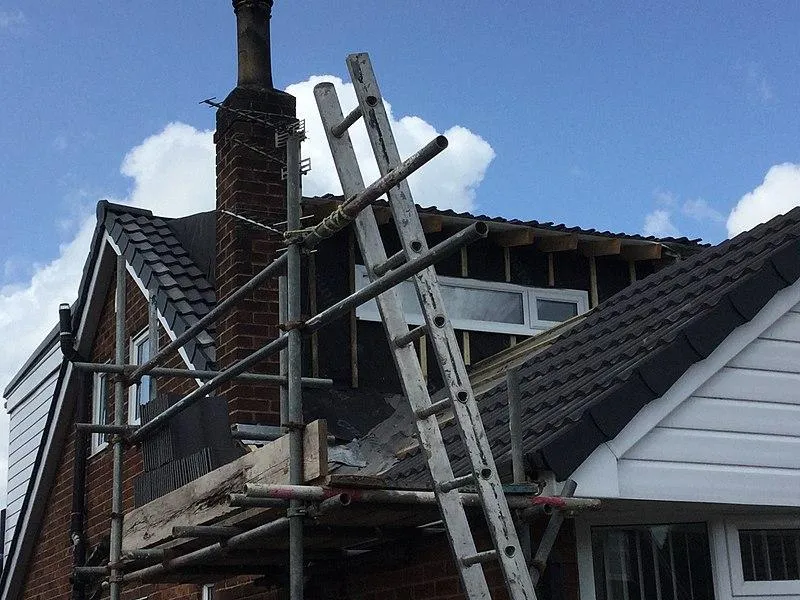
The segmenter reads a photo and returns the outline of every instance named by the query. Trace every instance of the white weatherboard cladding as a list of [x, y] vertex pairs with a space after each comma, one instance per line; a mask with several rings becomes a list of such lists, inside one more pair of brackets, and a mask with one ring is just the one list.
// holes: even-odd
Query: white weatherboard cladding
[[61, 353], [58, 344], [54, 343], [53, 347], [47, 350], [36, 364], [32, 365], [28, 374], [15, 387], [6, 399], [9, 410], [9, 435], [6, 527], [4, 545], [4, 557], [8, 556], [11, 542], [31, 476], [52, 400], [61, 361]]
[[753, 320], [734, 331], [708, 358], [689, 369], [665, 395], [644, 408], [616, 438], [597, 449], [575, 473], [579, 495], [623, 498], [782, 506], [800, 506], [800, 303], [800, 285], [796, 283], [775, 296]]

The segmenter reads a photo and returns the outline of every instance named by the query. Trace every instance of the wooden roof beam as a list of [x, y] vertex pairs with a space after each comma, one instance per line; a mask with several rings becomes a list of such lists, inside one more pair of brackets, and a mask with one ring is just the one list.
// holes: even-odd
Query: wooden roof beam
[[533, 229], [528, 227], [521, 227], [517, 228], [491, 232], [488, 237], [497, 245], [503, 247], [507, 247], [524, 246], [533, 244], [536, 239], [535, 233]]
[[622, 247], [621, 240], [617, 238], [609, 238], [600, 240], [581, 240], [579, 243], [579, 251], [586, 256], [592, 257], [615, 255], [619, 255]]
[[560, 234], [554, 235], [541, 236], [536, 240], [535, 244], [538, 249], [544, 252], [558, 252], [578, 249], [578, 236], [574, 234]]
[[658, 243], [649, 243], [645, 244], [627, 245], [623, 246], [621, 251], [622, 257], [628, 260], [635, 261], [656, 260], [662, 258], [662, 245]]
[[443, 220], [441, 216], [421, 213], [419, 216], [424, 233], [437, 233], [442, 231]]

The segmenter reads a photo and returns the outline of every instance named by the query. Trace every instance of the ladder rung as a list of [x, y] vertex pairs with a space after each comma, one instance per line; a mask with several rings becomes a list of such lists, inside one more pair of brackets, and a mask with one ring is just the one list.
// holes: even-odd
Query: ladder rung
[[394, 340], [395, 347], [403, 347], [413, 343], [425, 335], [427, 330], [426, 326], [422, 325], [411, 330], [404, 334], [397, 336]]
[[339, 138], [343, 135], [348, 128], [352, 125], [362, 116], [362, 112], [360, 106], [358, 106], [350, 112], [340, 123], [331, 127], [331, 133], [334, 137]]
[[417, 418], [421, 420], [444, 411], [453, 406], [449, 397], [433, 403], [428, 407], [415, 411]]
[[471, 474], [459, 477], [458, 477], [450, 481], [439, 484], [440, 491], [444, 492], [448, 492], [458, 488], [473, 484], [475, 483], [475, 477]]
[[479, 552], [474, 555], [463, 557], [461, 560], [462, 564], [466, 567], [472, 566], [476, 564], [489, 562], [497, 559], [497, 551], [495, 549]]
[[380, 276], [406, 262], [406, 254], [404, 250], [400, 250], [385, 261], [375, 266], [373, 270], [376, 276]]

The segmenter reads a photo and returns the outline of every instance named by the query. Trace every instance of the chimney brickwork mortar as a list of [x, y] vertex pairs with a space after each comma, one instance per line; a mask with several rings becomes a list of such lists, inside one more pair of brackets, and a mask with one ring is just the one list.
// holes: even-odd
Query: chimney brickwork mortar
[[[216, 288], [219, 301], [226, 298], [276, 257], [276, 252], [284, 246], [279, 236], [224, 214], [223, 209], [268, 225], [285, 220], [285, 183], [281, 178], [281, 169], [285, 161], [285, 148], [275, 148], [275, 129], [295, 120], [295, 97], [272, 88], [269, 67], [269, 10], [272, 1], [235, 1], [239, 54], [239, 81], [237, 87], [230, 93], [217, 113], [215, 138], [217, 194]], [[277, 280], [273, 280], [239, 303], [217, 323], [217, 363], [222, 368], [228, 367], [279, 335]], [[231, 423], [279, 424], [279, 394], [276, 388], [245, 382], [233, 382], [219, 391], [228, 400]], [[253, 370], [277, 373], [277, 357]], [[267, 122], [256, 123], [234, 111], [244, 111]], [[254, 63], [263, 72], [255, 76]], [[269, 156], [246, 147], [258, 148]], [[260, 45], [267, 44], [266, 53]]]

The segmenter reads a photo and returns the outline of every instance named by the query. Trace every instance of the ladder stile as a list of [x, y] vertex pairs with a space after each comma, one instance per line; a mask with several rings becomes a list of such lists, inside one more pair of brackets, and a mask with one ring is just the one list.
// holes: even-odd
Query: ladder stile
[[[497, 471], [475, 398], [452, 326], [443, 307], [443, 300], [436, 273], [432, 266], [416, 275], [413, 279], [427, 327], [430, 340], [446, 386], [450, 394], [456, 423], [471, 461], [475, 484], [511, 600], [536, 600], [535, 592]], [[402, 163], [368, 55], [362, 53], [348, 56], [347, 63], [371, 144], [381, 175], [385, 175]], [[425, 237], [407, 181], [403, 180], [388, 192], [390, 206], [403, 249], [410, 255], [428, 249]], [[432, 469], [431, 474], [435, 484], [453, 480], [438, 478]], [[419, 425], [430, 425], [434, 419], [416, 420]], [[475, 554], [457, 554], [462, 557]]]
[[[348, 132], [343, 130], [337, 137], [330, 129], [343, 121], [343, 114], [333, 84], [318, 84], [314, 91], [318, 107], [345, 196], [350, 197], [364, 189], [364, 182]], [[456, 557], [474, 556], [477, 552], [464, 508], [458, 490], [437, 493], [437, 499], [452, 550]], [[392, 353], [404, 392], [414, 412], [423, 410], [432, 405], [416, 351], [412, 344], [397, 345], [392, 344]], [[428, 465], [434, 482], [451, 481], [454, 476], [444, 445], [441, 432], [435, 418], [416, 421], [422, 451], [428, 458]], [[355, 230], [370, 280], [375, 278], [374, 267], [386, 263], [387, 257], [372, 207], [368, 206], [355, 219]], [[409, 333], [397, 288], [393, 288], [377, 297], [377, 303], [388, 338], [393, 341]], [[470, 600], [489, 600], [491, 596], [481, 565], [465, 565], [458, 560], [459, 572], [463, 587]], [[421, 252], [415, 246], [415, 254]]]

